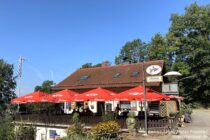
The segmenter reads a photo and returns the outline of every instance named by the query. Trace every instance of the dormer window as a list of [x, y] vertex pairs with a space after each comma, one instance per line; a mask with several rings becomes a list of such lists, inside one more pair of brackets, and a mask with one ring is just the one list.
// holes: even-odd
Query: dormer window
[[120, 77], [121, 73], [115, 73], [113, 76], [113, 78], [116, 78]]
[[131, 77], [137, 77], [139, 74], [139, 72], [137, 71], [133, 71], [131, 75]]
[[84, 75], [80, 77], [80, 80], [86, 80], [90, 77], [88, 75]]

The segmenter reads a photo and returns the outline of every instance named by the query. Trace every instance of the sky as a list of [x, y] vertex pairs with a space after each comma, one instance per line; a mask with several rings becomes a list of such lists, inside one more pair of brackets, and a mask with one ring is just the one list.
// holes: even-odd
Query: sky
[[[138, 38], [145, 42], [149, 42], [154, 34], [159, 33], [166, 34], [170, 25], [170, 15], [173, 13], [184, 14], [184, 8], [194, 2], [194, 0], [59, 0], [0, 0], [0, 59], [4, 59], [9, 63], [14, 65], [14, 74], [17, 75], [17, 67], [18, 59], [21, 55], [26, 59], [23, 65], [23, 73], [21, 85], [21, 95], [33, 92], [35, 86], [40, 84], [45, 80], [52, 80], [57, 84], [88, 61], [94, 64], [108, 60], [114, 64], [114, 59], [119, 53], [121, 48], [127, 41], [131, 41]], [[199, 0], [195, 1], [200, 5], [205, 5], [210, 2], [207, 0]]]

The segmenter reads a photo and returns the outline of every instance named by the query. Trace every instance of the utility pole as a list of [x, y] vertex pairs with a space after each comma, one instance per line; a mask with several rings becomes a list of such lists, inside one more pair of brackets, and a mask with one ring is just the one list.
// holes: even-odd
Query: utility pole
[[[20, 56], [18, 60], [18, 79], [19, 83], [18, 90], [18, 97], [20, 97], [21, 91], [21, 84], [22, 72], [22, 68], [23, 62], [26, 60], [24, 58]], [[19, 104], [18, 103], [18, 113], [20, 108]]]
[[146, 90], [145, 79], [144, 75], [145, 77], [144, 70], [144, 62], [142, 62], [142, 81], [143, 87], [144, 101], [144, 107], [145, 111], [144, 109], [145, 117], [145, 134], [143, 135], [147, 136], [148, 134], [147, 118], [147, 105]]

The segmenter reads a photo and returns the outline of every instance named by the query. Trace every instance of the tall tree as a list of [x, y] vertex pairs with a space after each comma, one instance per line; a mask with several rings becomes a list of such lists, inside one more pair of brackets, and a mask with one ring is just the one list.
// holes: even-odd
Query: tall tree
[[34, 90], [35, 91], [40, 91], [48, 93], [52, 93], [52, 89], [51, 89], [53, 85], [54, 87], [55, 83], [54, 82], [50, 80], [47, 80], [43, 82], [41, 86], [36, 86]]
[[16, 83], [15, 78], [13, 74], [13, 65], [11, 65], [7, 63], [2, 59], [0, 59], [0, 112], [6, 109], [9, 104], [11, 99], [15, 97], [15, 91]]
[[172, 58], [173, 54], [172, 54], [167, 42], [167, 38], [163, 36], [159, 33], [155, 34], [148, 46], [148, 55], [147, 59], [150, 60], [164, 60], [166, 68], [166, 71], [169, 71], [171, 68]]
[[166, 40], [160, 33], [156, 33], [158, 34], [155, 34], [150, 43], [148, 47], [148, 59], [151, 60], [162, 60], [167, 58], [167, 52], [166, 48], [167, 50]]
[[130, 42], [127, 42], [122, 48], [119, 55], [115, 58], [115, 64], [120, 64], [126, 62], [135, 63], [144, 61], [146, 57], [147, 51], [147, 47], [146, 43], [142, 42], [140, 39], [136, 39]]
[[185, 80], [180, 82], [181, 86], [182, 84], [181, 93], [186, 95], [189, 102], [195, 101], [199, 101], [206, 104], [210, 101], [210, 5], [204, 6], [199, 6], [195, 3], [185, 9], [185, 13], [183, 15], [173, 14], [171, 18], [171, 26], [167, 35], [169, 44], [174, 50], [174, 56], [173, 60], [175, 69], [179, 69], [184, 75], [184, 77], [189, 76], [195, 76], [190, 80]]

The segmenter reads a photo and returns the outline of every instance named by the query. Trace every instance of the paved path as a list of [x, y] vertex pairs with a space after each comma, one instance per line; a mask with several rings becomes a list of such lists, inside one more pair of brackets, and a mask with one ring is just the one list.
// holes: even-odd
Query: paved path
[[185, 127], [179, 128], [180, 135], [171, 135], [159, 137], [152, 137], [150, 136], [143, 138], [142, 137], [138, 139], [145, 140], [210, 140], [210, 109], [208, 110], [201, 109], [199, 110], [194, 110], [192, 116], [192, 121], [194, 122], [187, 124], [185, 124]]
[[179, 129], [180, 135], [173, 135], [170, 137], [166, 139], [169, 140], [210, 140], [210, 110], [207, 110], [202, 109], [198, 110], [194, 110], [192, 116], [192, 123], [186, 124], [185, 123], [185, 127]]

